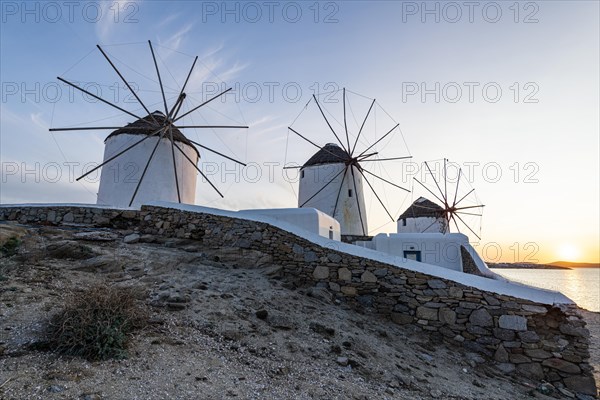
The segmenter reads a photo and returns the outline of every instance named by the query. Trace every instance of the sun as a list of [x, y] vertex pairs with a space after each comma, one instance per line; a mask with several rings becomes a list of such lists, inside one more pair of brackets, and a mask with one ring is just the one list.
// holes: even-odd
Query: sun
[[568, 243], [564, 243], [559, 246], [558, 250], [558, 254], [560, 257], [561, 261], [577, 261], [580, 255], [580, 252], [578, 248], [572, 244]]

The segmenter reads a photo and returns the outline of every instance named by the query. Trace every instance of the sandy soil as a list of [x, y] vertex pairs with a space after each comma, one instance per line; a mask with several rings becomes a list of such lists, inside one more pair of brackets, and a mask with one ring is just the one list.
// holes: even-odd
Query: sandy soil
[[[313, 288], [293, 289], [279, 275], [279, 269], [260, 253], [232, 249], [218, 250], [201, 248], [196, 243], [171, 240], [152, 243], [124, 244], [122, 232], [74, 229], [36, 228], [20, 232], [22, 244], [16, 256], [0, 259], [0, 338], [0, 399], [7, 399], [319, 399], [499, 399], [550, 398], [535, 391], [533, 383], [506, 376], [475, 355], [431, 341], [423, 334], [368, 314], [359, 313], [333, 301], [327, 292]], [[45, 319], [59, 310], [65, 294], [98, 282], [143, 288], [143, 300], [152, 314], [150, 327], [131, 338], [130, 358], [119, 361], [90, 362], [31, 349], [31, 344], [40, 341]], [[599, 314], [588, 313], [594, 345], [592, 354], [596, 367], [600, 366]]]

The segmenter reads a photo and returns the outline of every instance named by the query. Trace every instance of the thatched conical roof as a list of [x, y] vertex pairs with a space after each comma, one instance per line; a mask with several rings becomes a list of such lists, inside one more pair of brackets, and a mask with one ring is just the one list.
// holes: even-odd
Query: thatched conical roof
[[[112, 132], [105, 140], [105, 142], [110, 138], [122, 134], [145, 135], [150, 135], [156, 131], [164, 122], [166, 118], [165, 114], [159, 111], [154, 111], [152, 115], [148, 115]], [[183, 143], [193, 148], [198, 154], [198, 151], [193, 144], [185, 136], [178, 128], [172, 128], [173, 140]]]
[[311, 166], [327, 164], [344, 163], [349, 158], [347, 153], [343, 149], [337, 145], [332, 143], [328, 143], [322, 148], [318, 151], [304, 164], [302, 168]]
[[444, 209], [437, 204], [423, 197], [419, 197], [412, 205], [401, 214], [398, 220], [410, 218], [429, 217], [433, 217], [435, 218], [442, 217], [444, 213]]

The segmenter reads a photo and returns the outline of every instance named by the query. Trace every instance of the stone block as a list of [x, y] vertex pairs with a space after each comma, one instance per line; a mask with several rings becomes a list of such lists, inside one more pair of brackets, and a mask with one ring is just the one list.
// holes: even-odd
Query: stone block
[[357, 290], [355, 287], [347, 286], [342, 286], [340, 289], [343, 294], [350, 296], [354, 296], [357, 294]]
[[544, 373], [542, 367], [539, 363], [523, 363], [516, 366], [517, 373], [531, 379], [538, 381], [544, 379]]
[[424, 307], [418, 307], [416, 311], [417, 318], [425, 320], [436, 321], [438, 320], [438, 310], [436, 309]]
[[456, 321], [456, 313], [452, 310], [448, 308], [441, 308], [439, 311], [439, 321], [446, 324], [453, 325]]
[[518, 335], [522, 342], [527, 343], [537, 343], [541, 340], [540, 339], [537, 333], [533, 331], [527, 331], [523, 332], [519, 332]]
[[505, 363], [509, 362], [509, 355], [505, 348], [501, 345], [500, 345], [494, 354], [494, 358], [497, 362], [501, 363]]
[[552, 357], [552, 354], [544, 350], [540, 349], [525, 349], [524, 351], [526, 355], [532, 358], [539, 359], [546, 359]]
[[341, 268], [339, 269], [338, 270], [338, 279], [344, 281], [351, 281], [352, 277], [352, 275], [351, 271], [346, 268]]
[[493, 326], [493, 318], [486, 309], [479, 309], [472, 312], [469, 318], [470, 323], [476, 326], [489, 327]]
[[329, 275], [329, 268], [327, 267], [322, 266], [318, 266], [314, 269], [313, 273], [313, 277], [318, 280], [328, 279]]
[[505, 329], [516, 331], [527, 331], [527, 320], [525, 317], [513, 315], [502, 315], [499, 319], [499, 327]]
[[521, 354], [520, 354], [516, 353], [518, 354], [510, 354], [509, 357], [511, 363], [518, 364], [527, 363], [531, 363], [531, 359]]
[[361, 276], [361, 282], [368, 283], [373, 283], [377, 282], [377, 278], [373, 273], [369, 271], [365, 271]]
[[564, 383], [566, 387], [576, 392], [585, 394], [591, 396], [595, 396], [597, 393], [596, 385], [593, 376], [572, 376], [564, 379]]
[[436, 279], [432, 279], [427, 281], [428, 286], [432, 289], [444, 289], [448, 286], [442, 280]]
[[547, 308], [543, 306], [529, 305], [526, 304], [522, 306], [522, 309], [525, 311], [534, 313], [539, 314], [546, 314], [547, 312]]
[[400, 313], [391, 313], [391, 319], [394, 323], [402, 325], [404, 325], [412, 323], [414, 319], [413, 318], [412, 316]]
[[581, 373], [581, 369], [575, 364], [568, 361], [556, 358], [550, 358], [543, 361], [541, 365], [558, 370], [566, 373], [573, 374], [577, 374]]

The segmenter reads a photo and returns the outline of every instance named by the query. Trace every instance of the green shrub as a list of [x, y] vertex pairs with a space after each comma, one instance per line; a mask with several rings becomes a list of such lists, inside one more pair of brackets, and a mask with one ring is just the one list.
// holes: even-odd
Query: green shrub
[[48, 327], [49, 331], [48, 348], [63, 354], [79, 356], [91, 360], [122, 359], [127, 357], [127, 347], [130, 334], [135, 331], [144, 327], [148, 318], [146, 309], [136, 303], [136, 294], [133, 289], [109, 287], [105, 285], [98, 285], [88, 289], [82, 293], [69, 293], [63, 310], [52, 318]]
[[4, 256], [10, 257], [11, 256], [15, 255], [17, 252], [18, 247], [20, 246], [21, 242], [17, 237], [9, 237], [0, 247], [0, 252]]

